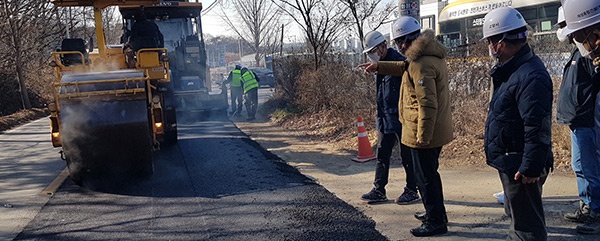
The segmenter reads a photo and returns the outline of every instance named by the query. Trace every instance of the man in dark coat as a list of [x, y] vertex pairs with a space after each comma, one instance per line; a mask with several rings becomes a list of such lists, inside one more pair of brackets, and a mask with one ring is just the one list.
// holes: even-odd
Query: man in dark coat
[[551, 79], [543, 63], [533, 52], [527, 42], [527, 25], [521, 14], [513, 8], [503, 7], [491, 11], [484, 18], [483, 35], [488, 43], [491, 57], [498, 62], [491, 70], [493, 93], [486, 122], [484, 144], [487, 164], [498, 170], [505, 195], [505, 208], [511, 219], [508, 240], [521, 240], [542, 241], [547, 240], [547, 235], [542, 198], [542, 187], [553, 166], [553, 157], [551, 147], [551, 139], [553, 88]]
[[129, 38], [129, 43], [134, 51], [135, 52], [142, 48], [162, 48], [164, 45], [164, 38], [157, 25], [157, 24], [152, 21], [149, 21], [144, 14], [136, 15], [135, 21], [133, 25], [131, 30], [131, 34]]

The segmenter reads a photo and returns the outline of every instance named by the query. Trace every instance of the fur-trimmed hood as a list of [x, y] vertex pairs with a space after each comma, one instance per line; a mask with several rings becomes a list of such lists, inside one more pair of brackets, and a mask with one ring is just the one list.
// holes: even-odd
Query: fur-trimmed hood
[[440, 58], [446, 58], [446, 48], [440, 42], [436, 40], [433, 30], [427, 29], [422, 32], [420, 36], [416, 39], [406, 51], [405, 55], [408, 61], [413, 61], [417, 59], [422, 56], [434, 56]]

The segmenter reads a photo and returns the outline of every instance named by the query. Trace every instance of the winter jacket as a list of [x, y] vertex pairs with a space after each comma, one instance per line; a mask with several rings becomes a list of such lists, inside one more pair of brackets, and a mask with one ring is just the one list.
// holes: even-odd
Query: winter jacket
[[[595, 142], [596, 150], [595, 154], [597, 160], [600, 160], [600, 92], [596, 93], [595, 105], [594, 120]], [[598, 67], [598, 66], [594, 66], [595, 68], [593, 74], [592, 81], [596, 82], [596, 83], [600, 82], [600, 73], [597, 73]]]
[[[401, 143], [413, 148], [432, 148], [441, 147], [453, 140], [453, 125], [451, 116], [450, 99], [448, 80], [448, 72], [445, 60], [446, 50], [444, 46], [436, 40], [432, 30], [425, 30], [411, 45], [406, 52], [407, 61], [386, 62], [380, 60], [378, 70], [380, 74], [402, 75], [402, 81], [399, 104], [400, 118], [403, 127]], [[417, 139], [429, 144], [425, 146], [417, 146]]]
[[225, 83], [230, 83], [231, 87], [237, 88], [241, 88], [242, 87], [241, 76], [242, 78], [241, 70], [239, 69], [235, 69], [231, 71]]
[[518, 171], [526, 177], [539, 177], [544, 169], [553, 167], [553, 157], [551, 149], [551, 138], [553, 87], [550, 77], [543, 63], [533, 52], [527, 43], [515, 55], [511, 60], [504, 64], [494, 66], [491, 72], [493, 89], [493, 93], [486, 122], [484, 144], [487, 164], [510, 176], [514, 175]]
[[571, 129], [582, 127], [589, 128], [594, 126], [593, 120], [594, 110], [595, 94], [600, 83], [592, 80], [592, 75], [594, 68], [592, 60], [581, 56], [580, 52], [575, 48], [569, 61], [564, 68], [563, 78], [558, 95], [557, 110], [557, 123], [565, 125], [569, 125]]
[[259, 87], [258, 78], [257, 78], [255, 73], [250, 70], [246, 70], [246, 71], [242, 73], [241, 81], [242, 83], [244, 94], [251, 90]]
[[[376, 120], [377, 130], [385, 134], [398, 133], [402, 133], [402, 126], [399, 119], [398, 105], [401, 82], [402, 80], [400, 76], [377, 74], [375, 78], [377, 91], [377, 116]], [[406, 59], [392, 48], [388, 48], [386, 56], [382, 59], [385, 61], [402, 61]]]
[[136, 51], [142, 48], [160, 48], [164, 47], [164, 37], [156, 23], [145, 19], [141, 20], [136, 20], [132, 27], [129, 43], [132, 47], [134, 51]]

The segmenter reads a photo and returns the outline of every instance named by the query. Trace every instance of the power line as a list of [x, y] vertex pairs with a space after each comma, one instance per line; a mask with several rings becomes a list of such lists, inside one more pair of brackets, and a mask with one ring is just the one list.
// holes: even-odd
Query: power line
[[214, 2], [210, 4], [207, 8], [202, 10], [201, 13], [203, 15], [204, 15], [211, 11], [215, 6], [221, 2], [221, 0], [215, 0]]

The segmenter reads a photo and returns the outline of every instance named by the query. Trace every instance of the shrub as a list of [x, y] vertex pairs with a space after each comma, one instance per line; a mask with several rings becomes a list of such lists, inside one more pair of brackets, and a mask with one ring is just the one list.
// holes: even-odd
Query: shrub
[[[376, 136], [374, 129], [376, 108], [376, 92], [372, 74], [367, 76], [360, 70], [352, 68], [352, 60], [346, 61], [342, 58], [328, 58], [338, 60], [328, 62], [315, 71], [311, 65], [300, 57], [288, 57], [276, 61], [279, 70], [275, 70], [278, 84], [287, 86], [284, 95], [287, 103], [300, 109], [293, 112], [282, 110], [275, 112], [274, 116], [287, 128], [306, 130], [307, 135], [325, 140], [335, 140], [343, 142], [342, 146], [354, 150], [356, 146], [355, 130], [356, 116], [362, 115], [372, 142]], [[488, 56], [487, 45], [481, 41], [474, 44], [452, 49], [447, 59], [450, 81], [452, 114], [455, 140], [443, 149], [442, 158], [456, 160], [457, 165], [469, 163], [484, 166], [483, 139], [485, 122], [489, 103], [491, 79], [489, 73], [493, 63]], [[549, 71], [553, 76], [555, 100], [560, 85], [562, 69], [569, 55], [564, 44], [559, 43], [550, 36], [536, 36], [532, 44], [535, 51], [547, 65]], [[568, 129], [554, 123], [552, 136], [556, 167], [570, 167], [570, 137]]]

